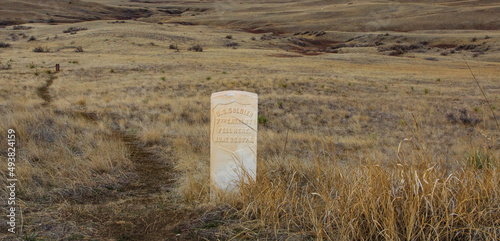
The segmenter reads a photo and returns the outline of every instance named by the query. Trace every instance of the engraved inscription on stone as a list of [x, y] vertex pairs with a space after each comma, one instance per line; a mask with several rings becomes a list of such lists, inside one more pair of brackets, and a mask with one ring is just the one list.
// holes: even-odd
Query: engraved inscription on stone
[[257, 134], [257, 127], [258, 103], [257, 94], [248, 92], [238, 91], [225, 91], [223, 92], [213, 93], [211, 99], [211, 161], [210, 165], [211, 187], [211, 195], [215, 196], [222, 191], [232, 191], [239, 183], [247, 181], [249, 178], [254, 179], [256, 174]]

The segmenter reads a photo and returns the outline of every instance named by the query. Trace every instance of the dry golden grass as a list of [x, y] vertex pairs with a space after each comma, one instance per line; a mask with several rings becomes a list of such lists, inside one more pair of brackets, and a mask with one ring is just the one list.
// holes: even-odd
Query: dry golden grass
[[[262, 34], [205, 26], [190, 26], [129, 21], [112, 24], [106, 20], [60, 25], [28, 24], [35, 28], [17, 32], [7, 29], [0, 29], [0, 39], [7, 39], [12, 32], [36, 36], [36, 41], [8, 41], [12, 46], [0, 50], [2, 64], [12, 59], [11, 69], [0, 69], [0, 123], [3, 128], [15, 128], [19, 135], [20, 164], [17, 170], [22, 187], [19, 194], [26, 211], [25, 227], [53, 239], [148, 239], [175, 238], [178, 233], [181, 239], [245, 239], [418, 240], [494, 240], [500, 237], [500, 191], [498, 130], [492, 115], [464, 62], [469, 64], [493, 106], [498, 107], [499, 31], [470, 30], [387, 32], [351, 32], [327, 31], [322, 37], [304, 36], [312, 40], [333, 41], [331, 45], [345, 42], [368, 46], [340, 48], [339, 53], [326, 53], [310, 44], [306, 53], [290, 42], [294, 36], [284, 34], [268, 40], [261, 40]], [[259, 114], [268, 120], [259, 126], [257, 182], [242, 186], [241, 195], [227, 196], [221, 202], [209, 203], [209, 102], [211, 93], [231, 89], [259, 93]], [[429, 42], [424, 49], [393, 57], [371, 44], [383, 40], [383, 47]], [[491, 49], [473, 58], [475, 52], [461, 51], [444, 56], [439, 53], [452, 50], [432, 46], [471, 44], [483, 44]], [[62, 34], [68, 27], [87, 27], [76, 34]], [[227, 35], [239, 44], [236, 49], [225, 47]], [[50, 101], [45, 100], [38, 89], [46, 85]], [[50, 53], [31, 52], [37, 46], [50, 48]], [[203, 47], [203, 52], [186, 51], [197, 43]], [[36, 228], [41, 220], [53, 225]], [[54, 73], [55, 63], [61, 64], [61, 72]], [[179, 51], [169, 49], [169, 44], [177, 44]], [[76, 46], [82, 46], [84, 52], [74, 52]], [[364, 36], [352, 41], [347, 40], [357, 36]], [[3, 136], [0, 145], [6, 146]]]
[[[243, 197], [232, 201], [233, 205], [239, 209], [239, 215], [248, 222], [248, 229], [238, 234], [239, 238], [265, 235], [266, 238], [296, 237], [338, 240], [497, 240], [500, 236], [498, 225], [499, 216], [498, 207], [500, 198], [498, 161], [494, 161], [488, 168], [479, 169], [459, 159], [456, 166], [451, 168], [443, 159], [434, 157], [422, 147], [423, 143], [415, 135], [412, 141], [402, 142], [394, 161], [389, 163], [373, 158], [368, 158], [357, 164], [339, 164], [335, 157], [334, 144], [330, 141], [330, 153], [319, 153], [310, 160], [302, 160], [294, 158], [269, 158], [260, 166], [258, 182], [248, 185], [244, 185], [241, 192]], [[498, 160], [498, 156], [488, 156], [492, 160]]]
[[[45, 198], [64, 198], [74, 192], [91, 192], [96, 188], [101, 188], [106, 185], [113, 185], [129, 171], [132, 166], [126, 155], [125, 146], [117, 138], [113, 137], [109, 129], [100, 128], [72, 116], [50, 110], [45, 110], [32, 106], [25, 106], [19, 103], [13, 103], [2, 108], [2, 126], [14, 129], [19, 140], [17, 144], [18, 154], [18, 159], [16, 171], [19, 181], [19, 194], [33, 201], [39, 201]], [[7, 139], [3, 139], [0, 143], [5, 147]], [[1, 173], [6, 176], [6, 169], [2, 169]]]

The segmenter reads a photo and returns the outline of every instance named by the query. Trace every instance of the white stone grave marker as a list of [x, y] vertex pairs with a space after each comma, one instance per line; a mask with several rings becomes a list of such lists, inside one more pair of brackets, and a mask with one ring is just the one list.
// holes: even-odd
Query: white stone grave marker
[[212, 199], [216, 197], [222, 192], [227, 192], [234, 191], [239, 183], [246, 182], [250, 179], [255, 180], [257, 165], [257, 127], [258, 105], [258, 98], [257, 94], [243, 91], [224, 91], [211, 94], [211, 136], [210, 163], [211, 195]]

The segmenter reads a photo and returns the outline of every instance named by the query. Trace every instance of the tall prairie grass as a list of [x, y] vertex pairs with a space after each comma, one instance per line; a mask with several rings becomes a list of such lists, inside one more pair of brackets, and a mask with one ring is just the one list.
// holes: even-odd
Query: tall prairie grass
[[[488, 140], [469, 147], [470, 151], [461, 159], [449, 160], [430, 152], [418, 129], [414, 128], [413, 137], [402, 140], [395, 148], [392, 158], [378, 159], [376, 154], [355, 162], [339, 162], [335, 150], [336, 146], [329, 136], [323, 139], [321, 152], [316, 144], [311, 144], [311, 158], [302, 158], [284, 153], [266, 156], [259, 159], [257, 178], [254, 182], [241, 184], [239, 193], [225, 195], [216, 204], [228, 204], [235, 212], [244, 231], [239, 232], [229, 231], [232, 225], [225, 225], [231, 238], [240, 239], [263, 238], [280, 240], [286, 238], [296, 239], [343, 240], [500, 240], [500, 172], [497, 154], [488, 149]], [[179, 188], [185, 200], [200, 203], [208, 202], [207, 192], [208, 188], [205, 163], [194, 155], [187, 158], [191, 161], [180, 168], [186, 171]], [[177, 145], [185, 147], [197, 141], [191, 140]], [[225, 222], [230, 223], [233, 215]], [[376, 149], [366, 151], [376, 153]]]

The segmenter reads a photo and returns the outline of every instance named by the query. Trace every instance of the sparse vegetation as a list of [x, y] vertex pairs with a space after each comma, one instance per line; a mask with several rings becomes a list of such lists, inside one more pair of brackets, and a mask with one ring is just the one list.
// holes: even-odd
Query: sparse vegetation
[[19, 38], [17, 34], [11, 33], [8, 35], [10, 38], [10, 40], [15, 41], [17, 41]]
[[237, 42], [228, 42], [224, 44], [226, 47], [235, 47], [239, 45]]
[[408, 45], [394, 45], [390, 47], [386, 48], [387, 47], [379, 47], [378, 50], [379, 52], [392, 51], [388, 54], [391, 56], [398, 56], [404, 54], [408, 52], [423, 52], [424, 50], [424, 45], [422, 44], [412, 44]]
[[6, 48], [10, 47], [10, 44], [9, 43], [1, 42], [0, 43], [0, 48]]
[[468, 126], [474, 126], [482, 122], [482, 119], [473, 116], [466, 110], [468, 109], [463, 108], [458, 111], [459, 113], [459, 117], [457, 118], [453, 112], [450, 112], [446, 114], [446, 117], [449, 122], [453, 124], [457, 124], [459, 120], [463, 125]]
[[258, 123], [262, 125], [267, 123], [267, 117], [263, 115], [259, 115], [258, 118]]
[[47, 47], [37, 46], [39, 47], [35, 47], [32, 51], [38, 53], [46, 53], [50, 52], [50, 49]]
[[170, 44], [169, 47], [169, 49], [178, 50], [178, 48], [177, 44]]
[[16, 25], [14, 25], [12, 28], [12, 30], [27, 30], [35, 28], [32, 26]]
[[87, 102], [85, 98], [83, 98], [79, 99], [76, 103], [78, 105], [83, 107], [87, 105]]
[[12, 60], [11, 58], [9, 61], [8, 61], [4, 64], [1, 63], [3, 62], [0, 62], [0, 70], [6, 70], [10, 69], [13, 61]]
[[498, 162], [491, 154], [487, 149], [485, 150], [480, 148], [476, 148], [476, 149], [470, 152], [465, 159], [465, 161], [470, 167], [478, 169], [485, 169], [498, 168]]
[[64, 30], [63, 29], [63, 33], [66, 33], [75, 34], [79, 31], [86, 30], [89, 28], [83, 27], [69, 27], [68, 29]]
[[203, 48], [199, 45], [195, 45], [189, 48], [188, 47], [188, 51], [203, 52]]
[[37, 232], [33, 230], [29, 230], [29, 231], [25, 233], [23, 237], [23, 241], [40, 241], [45, 239], [44, 237], [40, 237], [38, 233]]

